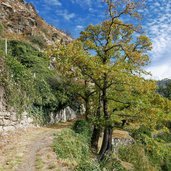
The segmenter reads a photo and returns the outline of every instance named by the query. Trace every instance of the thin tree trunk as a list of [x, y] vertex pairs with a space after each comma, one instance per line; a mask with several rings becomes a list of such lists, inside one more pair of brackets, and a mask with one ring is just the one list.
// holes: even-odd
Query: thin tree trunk
[[89, 97], [85, 99], [85, 106], [86, 110], [85, 115], [85, 119], [88, 120], [90, 118], [88, 118], [90, 111], [89, 101]]
[[5, 40], [5, 55], [9, 54], [8, 53], [8, 42], [6, 38]]

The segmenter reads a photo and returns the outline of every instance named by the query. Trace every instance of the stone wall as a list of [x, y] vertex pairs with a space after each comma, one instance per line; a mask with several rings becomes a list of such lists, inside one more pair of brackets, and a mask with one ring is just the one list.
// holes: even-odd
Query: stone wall
[[7, 107], [4, 97], [5, 91], [3, 87], [1, 85], [0, 87], [0, 132], [5, 131], [13, 130], [19, 128], [25, 128], [30, 126], [34, 126], [32, 125], [33, 119], [29, 117], [28, 118], [28, 114], [26, 112], [22, 113], [20, 118], [17, 117], [17, 113], [13, 111], [9, 111], [8, 112]]
[[[20, 128], [26, 128], [31, 126], [35, 126], [33, 124], [33, 119], [29, 117], [27, 112], [23, 112], [20, 117], [17, 117], [17, 113], [16, 112], [7, 110], [7, 106], [4, 98], [5, 92], [4, 88], [1, 85], [0, 88], [0, 132], [5, 131], [14, 130]], [[73, 108], [69, 107], [69, 106], [55, 113], [51, 113], [50, 116], [50, 124], [54, 124], [60, 122], [64, 122], [75, 119], [77, 116], [77, 112], [72, 109]], [[79, 114], [84, 114], [85, 110], [83, 105]]]
[[[5, 95], [5, 91], [3, 87], [1, 85], [0, 87], [0, 132], [5, 131], [13, 130], [19, 128], [26, 128], [31, 126], [35, 126], [33, 124], [33, 119], [29, 117], [27, 112], [23, 112], [19, 117], [16, 112], [7, 110], [7, 105], [4, 97]], [[81, 114], [82, 116], [85, 112], [85, 108], [83, 104], [82, 106], [81, 104], [79, 112], [74, 110], [70, 107], [69, 106], [55, 113], [51, 113], [50, 116], [50, 124], [54, 124], [60, 122], [64, 122], [75, 119], [77, 117], [77, 113]]]

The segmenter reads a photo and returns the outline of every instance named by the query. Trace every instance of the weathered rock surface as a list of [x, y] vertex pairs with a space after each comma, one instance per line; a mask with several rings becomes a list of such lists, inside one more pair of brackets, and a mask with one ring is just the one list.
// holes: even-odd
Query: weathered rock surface
[[75, 111], [70, 107], [69, 106], [65, 108], [56, 113], [51, 113], [51, 119], [50, 123], [53, 124], [60, 122], [65, 122], [69, 120], [75, 119], [77, 117], [76, 115], [76, 111]]
[[39, 41], [46, 42], [47, 45], [52, 45], [57, 41], [61, 41], [68, 42], [72, 41], [72, 38], [62, 31], [59, 30], [52, 26], [47, 24], [38, 14], [35, 9], [33, 5], [29, 3], [26, 3], [22, 0], [0, 0], [0, 22], [4, 25], [5, 29], [5, 37], [13, 38], [28, 40], [35, 39], [35, 37], [39, 37]]
[[129, 135], [129, 132], [120, 130], [114, 130], [112, 136], [112, 143], [114, 148], [114, 152], [118, 152], [117, 151], [120, 146], [126, 146], [134, 143], [135, 142], [133, 138]]

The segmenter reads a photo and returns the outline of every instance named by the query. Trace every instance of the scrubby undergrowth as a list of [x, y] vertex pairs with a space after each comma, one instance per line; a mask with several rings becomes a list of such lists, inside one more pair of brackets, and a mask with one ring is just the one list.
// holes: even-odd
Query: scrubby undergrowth
[[98, 163], [91, 153], [89, 146], [89, 144], [86, 137], [80, 134], [76, 133], [72, 130], [70, 129], [65, 129], [60, 135], [57, 135], [54, 141], [54, 149], [56, 153], [58, 158], [59, 158], [68, 165], [68, 169], [69, 168], [72, 170], [83, 171], [89, 169], [87, 170], [91, 171], [95, 170], [100, 171], [100, 169]]
[[112, 153], [106, 155], [103, 161], [99, 162], [96, 157], [92, 152], [90, 146], [91, 126], [87, 121], [82, 120], [80, 121], [76, 121], [72, 129], [67, 129], [61, 132], [61, 134], [56, 136], [54, 140], [53, 146], [56, 153], [58, 159], [62, 161], [66, 165], [67, 165], [70, 170], [83, 171], [126, 171], [171, 171], [171, 155], [170, 148], [166, 142], [161, 137], [155, 138], [151, 137], [151, 134], [148, 133], [142, 130], [142, 128], [134, 132], [133, 137], [134, 135], [135, 143], [127, 146], [121, 146], [119, 149], [117, 154]]
[[[74, 106], [76, 102], [75, 96], [68, 89], [69, 85], [65, 84], [65, 80], [60, 78], [58, 72], [54, 69], [52, 69], [51, 63], [49, 57], [43, 52], [37, 49], [28, 43], [15, 40], [8, 40], [8, 55], [6, 55], [2, 52], [0, 52], [0, 64], [3, 69], [0, 73], [0, 86], [3, 86], [5, 89], [5, 97], [9, 108], [13, 107], [19, 115], [24, 111], [26, 111], [32, 115], [35, 121], [39, 124], [49, 123], [49, 115], [51, 112], [55, 112], [66, 107], [70, 105]], [[0, 40], [0, 45], [4, 46], [4, 40]], [[5, 48], [0, 46], [0, 50]]]

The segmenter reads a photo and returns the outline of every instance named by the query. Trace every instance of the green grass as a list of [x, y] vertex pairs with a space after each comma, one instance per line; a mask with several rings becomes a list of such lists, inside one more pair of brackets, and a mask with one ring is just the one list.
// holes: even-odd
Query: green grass
[[67, 129], [63, 131], [62, 130], [61, 134], [57, 135], [54, 140], [53, 144], [54, 150], [56, 153], [58, 158], [68, 163], [68, 167], [74, 169], [72, 170], [81, 171], [100, 171], [100, 168], [97, 161], [95, 159], [91, 153], [88, 142], [87, 137], [84, 137], [83, 135], [76, 133], [72, 130], [71, 129]]

